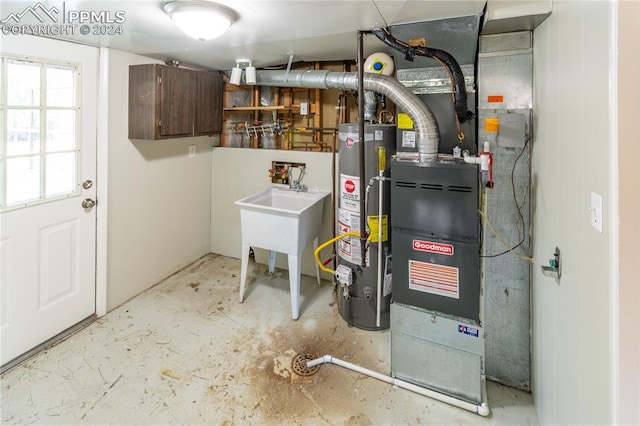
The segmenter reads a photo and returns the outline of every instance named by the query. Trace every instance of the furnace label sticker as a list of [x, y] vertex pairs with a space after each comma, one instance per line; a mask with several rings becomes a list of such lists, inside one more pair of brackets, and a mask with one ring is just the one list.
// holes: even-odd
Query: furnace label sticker
[[416, 132], [414, 131], [403, 131], [402, 134], [402, 147], [405, 148], [415, 148], [416, 146]]
[[385, 259], [384, 275], [383, 288], [383, 296], [385, 297], [392, 293], [392, 255], [388, 255]]
[[413, 249], [417, 251], [421, 251], [452, 256], [454, 253], [454, 246], [450, 244], [447, 244], [429, 241], [417, 240], [413, 240], [412, 245]]
[[479, 337], [479, 330], [475, 328], [461, 324], [459, 324], [458, 327], [458, 332], [464, 334], [475, 337]]
[[360, 182], [359, 177], [344, 174], [340, 174], [340, 208], [351, 211], [352, 212], [358, 214], [360, 213]]
[[460, 299], [459, 288], [459, 268], [422, 262], [414, 260], [408, 260], [409, 278], [409, 289], [437, 295], [456, 299]]

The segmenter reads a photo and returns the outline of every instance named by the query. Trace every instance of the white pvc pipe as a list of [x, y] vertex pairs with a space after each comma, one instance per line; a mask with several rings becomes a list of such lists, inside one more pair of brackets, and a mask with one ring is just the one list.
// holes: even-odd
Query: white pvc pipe
[[464, 160], [466, 163], [473, 164], [481, 164], [481, 158], [479, 157], [472, 156], [465, 152], [463, 155]]
[[[489, 171], [489, 156], [485, 155], [471, 156], [465, 151], [463, 155], [463, 158], [466, 163], [473, 164], [481, 164], [481, 171]], [[484, 144], [484, 151], [482, 152], [489, 153], [490, 151], [490, 143], [485, 141]]]
[[330, 355], [324, 355], [324, 356], [307, 362], [307, 368], [311, 368], [315, 366], [327, 363], [331, 363], [385, 382], [403, 389], [455, 406], [477, 414], [484, 417], [488, 416], [490, 412], [489, 406], [486, 401], [486, 382], [483, 377], [482, 384], [482, 403], [478, 405], [447, 395], [407, 382], [376, 372], [334, 357]]
[[378, 275], [377, 284], [377, 295], [376, 318], [376, 327], [380, 327], [381, 323], [381, 313], [382, 291], [382, 276], [383, 270], [382, 266], [383, 256], [383, 243], [382, 238], [383, 232], [383, 220], [382, 216], [383, 210], [383, 176], [384, 170], [379, 171], [378, 206], [378, 266], [377, 271]]

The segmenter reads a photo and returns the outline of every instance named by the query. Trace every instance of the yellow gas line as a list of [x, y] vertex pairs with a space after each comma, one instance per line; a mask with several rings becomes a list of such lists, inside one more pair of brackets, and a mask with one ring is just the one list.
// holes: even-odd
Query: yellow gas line
[[359, 237], [360, 235], [358, 232], [353, 231], [347, 232], [339, 235], [324, 243], [317, 248], [314, 252], [314, 257], [316, 262], [321, 270], [332, 274], [332, 275], [336, 272], [331, 269], [324, 266], [319, 256], [320, 251], [329, 245], [338, 240], [350, 236]]

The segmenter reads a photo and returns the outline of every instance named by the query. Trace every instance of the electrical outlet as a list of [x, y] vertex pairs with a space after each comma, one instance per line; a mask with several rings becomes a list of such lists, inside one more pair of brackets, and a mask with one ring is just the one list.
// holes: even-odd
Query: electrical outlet
[[192, 158], [196, 156], [196, 146], [195, 144], [191, 144], [190, 146], [189, 144], [188, 158]]
[[603, 218], [603, 203], [602, 196], [596, 193], [591, 192], [591, 209], [590, 207], [591, 215], [591, 225], [597, 230], [601, 233], [603, 232], [603, 224], [602, 226]]

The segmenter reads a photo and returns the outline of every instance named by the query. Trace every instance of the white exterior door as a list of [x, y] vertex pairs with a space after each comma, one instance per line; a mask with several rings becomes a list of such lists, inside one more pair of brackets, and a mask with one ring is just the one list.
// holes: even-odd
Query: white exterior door
[[93, 205], [96, 195], [96, 120], [98, 48], [24, 35], [1, 36], [2, 64], [0, 172], [0, 301], [1, 365], [5, 364], [95, 313], [96, 209]]

